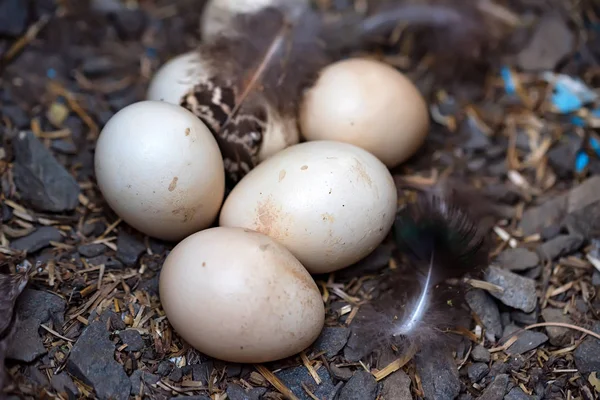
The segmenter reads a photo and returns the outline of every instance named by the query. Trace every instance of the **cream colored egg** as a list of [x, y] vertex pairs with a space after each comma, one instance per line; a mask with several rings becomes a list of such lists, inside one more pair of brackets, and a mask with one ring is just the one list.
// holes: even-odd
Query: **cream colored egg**
[[323, 69], [314, 85], [306, 94], [300, 109], [299, 122], [302, 136], [308, 140], [332, 140], [350, 143], [363, 148], [374, 154], [390, 168], [397, 166], [412, 156], [422, 145], [429, 129], [429, 116], [426, 102], [414, 84], [403, 74], [385, 63], [370, 59], [354, 58], [334, 63]]
[[128, 224], [147, 235], [166, 240], [179, 240], [192, 233], [210, 226], [216, 218], [223, 200], [225, 187], [224, 167], [221, 154], [216, 141], [206, 126], [188, 110], [169, 103], [157, 101], [142, 101], [128, 106], [116, 113], [103, 128], [96, 145], [95, 156], [95, 168], [97, 184], [109, 206]]
[[179, 105], [182, 97], [202, 79], [206, 79], [207, 73], [204, 64], [198, 51], [192, 51], [175, 57], [162, 65], [154, 75], [149, 85], [146, 98], [149, 100], [163, 101]]
[[295, 145], [281, 151], [257, 166], [236, 185], [225, 201], [220, 214], [220, 225], [252, 229], [270, 236], [286, 246], [311, 273], [327, 273], [349, 266], [372, 252], [384, 239], [393, 224], [397, 207], [397, 190], [391, 174], [383, 163], [367, 151], [351, 144], [331, 141], [313, 141]]
[[284, 247], [265, 235], [245, 229], [219, 227], [202, 231], [190, 236], [179, 243], [168, 256], [161, 271], [159, 286], [161, 302], [169, 322], [178, 334], [192, 346], [206, 355], [229, 362], [258, 363], [273, 361], [294, 355], [310, 346], [319, 335], [324, 324], [324, 306], [318, 287], [310, 275], [297, 259]]

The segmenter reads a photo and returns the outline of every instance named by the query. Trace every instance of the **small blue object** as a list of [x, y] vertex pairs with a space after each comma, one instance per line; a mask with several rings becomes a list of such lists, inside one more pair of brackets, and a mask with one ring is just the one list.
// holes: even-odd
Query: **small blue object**
[[557, 110], [561, 113], [569, 113], [574, 112], [580, 109], [583, 105], [583, 103], [579, 97], [571, 91], [563, 83], [557, 82], [554, 93], [552, 96], [552, 101]]
[[147, 47], [146, 50], [146, 56], [150, 58], [156, 58], [157, 56], [157, 52], [156, 48], [151, 47]]
[[[587, 125], [585, 119], [577, 115], [575, 115], [571, 117], [571, 123], [574, 125], [581, 127], [586, 127]], [[593, 117], [598, 118], [600, 118], [600, 108], [599, 108], [592, 110], [590, 113]]]
[[501, 75], [504, 81], [505, 85], [505, 89], [507, 93], [512, 95], [516, 93], [516, 86], [510, 68], [506, 66], [504, 66], [501, 70]]
[[599, 158], [600, 156], [600, 143], [596, 139], [592, 137], [589, 142], [591, 147], [594, 151]]
[[57, 77], [57, 73], [55, 69], [53, 68], [49, 68], [47, 71], [47, 77], [50, 79], [55, 79]]
[[580, 173], [586, 168], [589, 163], [589, 158], [588, 154], [584, 151], [580, 150], [577, 155], [576, 157], [575, 164], [575, 171], [576, 173]]
[[542, 77], [550, 83], [554, 85], [554, 92], [552, 96], [552, 103], [559, 113], [568, 114], [578, 110], [597, 99], [598, 95], [592, 90], [581, 80], [577, 78], [562, 74], [557, 74], [550, 72], [545, 72]]

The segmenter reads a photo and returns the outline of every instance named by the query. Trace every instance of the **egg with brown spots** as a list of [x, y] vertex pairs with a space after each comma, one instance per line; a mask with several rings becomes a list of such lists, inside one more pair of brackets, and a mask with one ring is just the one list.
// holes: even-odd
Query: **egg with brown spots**
[[318, 337], [323, 327], [325, 314], [323, 301], [318, 287], [306, 269], [285, 247], [267, 236], [257, 232], [240, 228], [217, 227], [193, 234], [179, 243], [168, 256], [162, 268], [159, 284], [160, 300], [169, 322], [177, 333], [189, 344], [204, 354], [224, 361], [244, 363], [263, 363], [292, 356], [308, 348]]
[[147, 235], [170, 241], [180, 240], [190, 234], [208, 227], [215, 221], [224, 197], [225, 187], [224, 167], [220, 150], [216, 141], [206, 125], [189, 111], [179, 106], [160, 101], [142, 101], [130, 105], [117, 112], [104, 127], [96, 144], [95, 165], [97, 183], [108, 205], [128, 224]]
[[391, 174], [384, 164], [372, 154], [361, 148], [347, 143], [328, 141], [312, 141], [291, 146], [259, 164], [237, 184], [226, 199], [221, 211], [219, 223], [223, 226], [248, 228], [266, 234], [286, 246], [311, 273], [327, 273], [352, 265], [372, 252], [383, 240], [390, 230], [394, 221], [397, 207], [397, 190]]

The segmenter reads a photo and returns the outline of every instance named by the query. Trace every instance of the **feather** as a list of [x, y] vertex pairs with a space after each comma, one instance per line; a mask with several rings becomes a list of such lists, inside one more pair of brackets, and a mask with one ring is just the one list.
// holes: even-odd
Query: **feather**
[[444, 28], [461, 31], [460, 37], [484, 43], [490, 42], [475, 6], [467, 6], [457, 0], [438, 5], [410, 3], [406, 0], [389, 0], [367, 15], [353, 13], [334, 19], [307, 6], [303, 7], [282, 2], [276, 7], [266, 7], [251, 13], [240, 13], [231, 18], [230, 32], [211, 35], [210, 40], [200, 45], [199, 50], [203, 73], [195, 86], [182, 97], [180, 104], [202, 119], [213, 133], [221, 149], [229, 183], [235, 183], [261, 161], [278, 151], [299, 141], [300, 136], [296, 120], [297, 110], [304, 92], [315, 80], [323, 67], [345, 55], [361, 49], [381, 35], [389, 34], [401, 22], [417, 22], [419, 26], [428, 26], [438, 30]]
[[395, 222], [394, 234], [399, 250], [407, 259], [388, 280], [382, 295], [372, 301], [355, 321], [353, 332], [363, 341], [372, 343], [369, 351], [384, 346], [392, 345], [405, 352], [431, 345], [444, 344], [449, 337], [443, 334], [444, 330], [454, 327], [459, 316], [465, 311], [461, 308], [464, 293], [462, 288], [443, 284], [450, 279], [457, 279], [468, 274], [479, 275], [487, 262], [488, 256], [487, 247], [476, 225], [461, 208], [441, 197], [426, 194], [419, 196], [418, 200], [400, 211]]

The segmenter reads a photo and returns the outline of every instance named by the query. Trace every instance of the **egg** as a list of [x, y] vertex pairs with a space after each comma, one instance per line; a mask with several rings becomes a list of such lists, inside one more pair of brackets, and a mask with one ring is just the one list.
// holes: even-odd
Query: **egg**
[[95, 152], [95, 169], [97, 184], [107, 203], [124, 221], [141, 232], [163, 240], [176, 241], [199, 230], [207, 228], [215, 221], [224, 198], [225, 186], [224, 166], [218, 145], [208, 128], [190, 112], [180, 106], [158, 101], [142, 101], [130, 105], [117, 112], [105, 125], [97, 141]]
[[216, 227], [193, 234], [179, 243], [167, 257], [161, 271], [159, 286], [160, 300], [168, 320], [178, 334], [193, 347], [207, 355], [224, 361], [243, 363], [262, 363], [285, 358], [296, 354], [310, 346], [318, 337], [323, 327], [325, 311], [320, 291], [311, 276], [297, 259], [283, 246], [267, 236], [247, 229], [226, 227]]
[[219, 225], [223, 226], [248, 228], [270, 236], [288, 248], [311, 273], [326, 273], [338, 270], [353, 264], [369, 254], [380, 244], [389, 232], [394, 221], [397, 207], [397, 191], [393, 178], [384, 164], [366, 150], [350, 144], [332, 141], [312, 141], [291, 146], [274, 155], [257, 166], [235, 186], [225, 201], [220, 214]]
[[148, 88], [146, 98], [148, 100], [164, 101], [170, 103], [179, 105], [182, 97], [200, 80], [206, 78], [206, 71], [199, 51], [192, 51], [177, 56], [163, 64], [153, 76]]
[[332, 140], [350, 143], [365, 149], [375, 155], [390, 168], [397, 166], [412, 156], [422, 145], [429, 129], [429, 116], [426, 102], [414, 84], [403, 74], [391, 66], [375, 60], [359, 58], [352, 58], [333, 63], [323, 69], [315, 83], [305, 94], [299, 112], [299, 122], [301, 134], [307, 140]]

